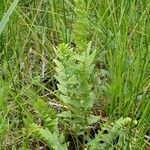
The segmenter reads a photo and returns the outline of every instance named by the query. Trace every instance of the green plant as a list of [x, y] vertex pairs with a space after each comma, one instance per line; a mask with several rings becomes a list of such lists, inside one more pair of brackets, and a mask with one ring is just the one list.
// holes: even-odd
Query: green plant
[[96, 51], [91, 52], [91, 42], [90, 42], [87, 49], [85, 49], [85, 51], [80, 54], [79, 54], [73, 50], [75, 49], [69, 47], [68, 45], [62, 44], [58, 46], [55, 50], [56, 56], [57, 56], [55, 60], [54, 59], [56, 66], [56, 79], [57, 79], [59, 83], [58, 82], [59, 97], [63, 105], [67, 106], [68, 109], [58, 114], [58, 117], [62, 117], [64, 121], [62, 122], [68, 126], [66, 127], [71, 127], [70, 131], [71, 130], [73, 130], [76, 134], [80, 134], [80, 133], [85, 131], [85, 127], [89, 125], [98, 121], [99, 117], [91, 115], [91, 108], [92, 108], [95, 101], [94, 93], [92, 91], [91, 75], [94, 67], [93, 62], [96, 52]]
[[0, 22], [0, 36], [3, 31], [5, 27], [8, 22], [10, 17], [15, 9], [19, 1], [20, 0], [14, 0], [10, 7], [6, 13], [3, 17], [1, 21]]
[[[129, 148], [130, 149], [131, 149], [135, 148], [135, 144], [137, 139], [133, 136], [130, 140], [127, 134], [127, 127], [131, 122], [131, 118], [121, 118], [114, 122], [109, 125], [107, 123], [103, 125], [102, 129], [100, 130], [98, 134], [96, 134], [94, 139], [90, 139], [87, 145], [89, 150], [103, 150], [107, 149], [110, 150], [117, 149], [121, 149], [125, 150]], [[137, 124], [137, 121], [134, 121], [134, 124]]]
[[85, 48], [88, 42], [87, 40], [88, 38], [88, 33], [89, 33], [88, 31], [89, 27], [88, 12], [85, 1], [83, 0], [75, 0], [75, 5], [74, 12], [75, 10], [76, 20], [74, 26], [73, 35], [73, 39], [77, 46], [77, 50], [80, 54], [81, 53], [86, 50], [85, 49]]
[[37, 99], [37, 100], [33, 102], [33, 108], [35, 109], [35, 113], [39, 116], [39, 118], [43, 124], [44, 125], [35, 123], [30, 119], [25, 119], [25, 122], [28, 134], [30, 137], [30, 135], [36, 138], [37, 139], [41, 140], [47, 144], [49, 148], [56, 150], [62, 149], [63, 150], [67, 150], [67, 146], [65, 142], [64, 135], [59, 132], [58, 123], [58, 118], [56, 116], [55, 111], [50, 108], [43, 100], [39, 99]]

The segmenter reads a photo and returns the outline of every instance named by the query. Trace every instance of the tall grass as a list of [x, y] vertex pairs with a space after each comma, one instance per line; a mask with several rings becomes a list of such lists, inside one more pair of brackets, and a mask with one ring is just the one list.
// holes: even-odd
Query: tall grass
[[[2, 0], [0, 6], [0, 112], [0, 149], [67, 149], [126, 149], [149, 149], [150, 127], [150, 68], [149, 62], [150, 60], [150, 38], [149, 34], [150, 28], [149, 14], [150, 8], [150, 4], [149, 0], [128, 1], [124, 0], [107, 0], [103, 1], [91, 0], [86, 1], [78, 0], [34, 0], [30, 1], [16, 0]], [[65, 79], [62, 75], [66, 76]]]

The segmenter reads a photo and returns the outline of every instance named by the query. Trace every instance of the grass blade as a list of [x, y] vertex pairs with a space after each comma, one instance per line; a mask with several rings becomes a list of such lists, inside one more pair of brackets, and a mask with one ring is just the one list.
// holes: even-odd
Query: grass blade
[[0, 36], [3, 31], [6, 25], [9, 20], [9, 18], [15, 9], [19, 1], [20, 0], [14, 0], [10, 7], [6, 13], [3, 17], [1, 21], [0, 22]]

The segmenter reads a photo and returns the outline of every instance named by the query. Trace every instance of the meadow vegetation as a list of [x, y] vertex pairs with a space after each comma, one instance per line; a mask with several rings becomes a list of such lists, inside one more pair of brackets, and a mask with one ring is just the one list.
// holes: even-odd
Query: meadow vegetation
[[1, 0], [0, 3], [0, 150], [106, 150], [150, 150], [150, 33], [150, 0], [47, 0]]

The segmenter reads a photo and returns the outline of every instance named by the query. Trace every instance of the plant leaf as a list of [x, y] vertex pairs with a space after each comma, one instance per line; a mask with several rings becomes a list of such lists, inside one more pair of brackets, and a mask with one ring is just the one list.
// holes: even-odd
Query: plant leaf
[[0, 36], [3, 31], [7, 23], [8, 22], [11, 15], [15, 9], [19, 1], [20, 0], [14, 0], [7, 12], [5, 14], [0, 22]]

